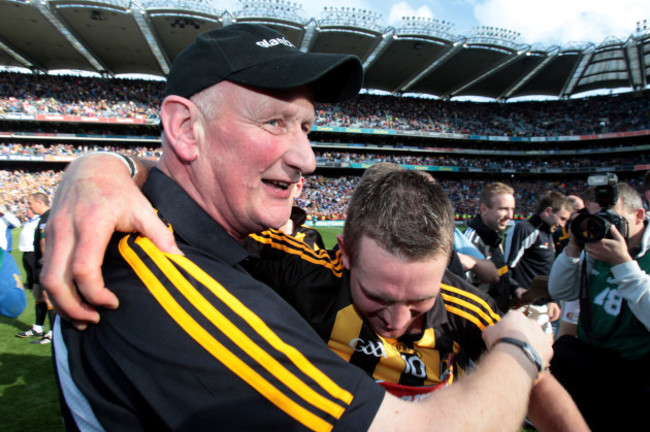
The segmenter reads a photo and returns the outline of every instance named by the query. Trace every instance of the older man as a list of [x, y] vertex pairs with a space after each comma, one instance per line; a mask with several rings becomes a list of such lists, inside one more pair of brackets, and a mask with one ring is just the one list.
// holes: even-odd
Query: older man
[[[184, 256], [162, 252], [146, 237], [136, 234], [114, 234], [102, 265], [103, 279], [121, 301], [119, 309], [101, 312], [101, 321], [81, 333], [65, 322], [54, 336], [58, 375], [71, 427], [119, 430], [165, 429], [186, 430], [213, 428], [247, 430], [260, 428], [324, 430], [435, 429], [515, 429], [523, 417], [533, 380], [552, 353], [539, 330], [521, 315], [511, 314], [483, 333], [491, 352], [482, 360], [480, 369], [457, 386], [433, 395], [421, 404], [409, 404], [386, 394], [364, 372], [347, 364], [330, 351], [298, 313], [267, 286], [253, 279], [240, 265], [248, 254], [239, 243], [247, 234], [283, 225], [290, 216], [292, 185], [315, 167], [314, 157], [307, 138], [314, 117], [312, 100], [327, 102], [351, 97], [360, 87], [361, 73], [359, 61], [348, 57], [301, 53], [279, 33], [261, 26], [237, 24], [203, 34], [174, 61], [160, 115], [164, 129], [161, 168], [153, 170], [142, 190], [169, 227]], [[53, 244], [47, 275], [52, 296], [68, 318], [96, 317], [88, 310], [80, 313], [71, 288], [72, 275], [85, 275], [79, 287], [91, 302], [117, 306], [105, 293], [90, 294], [100, 278], [71, 255], [70, 242]], [[55, 239], [68, 236], [74, 225], [62, 217], [71, 209], [53, 213], [50, 235]], [[120, 229], [138, 228], [142, 220], [120, 209], [106, 219]], [[71, 189], [64, 197], [72, 200], [93, 188]], [[73, 261], [72, 273], [58, 266], [69, 259]], [[93, 177], [86, 170], [78, 175]]]

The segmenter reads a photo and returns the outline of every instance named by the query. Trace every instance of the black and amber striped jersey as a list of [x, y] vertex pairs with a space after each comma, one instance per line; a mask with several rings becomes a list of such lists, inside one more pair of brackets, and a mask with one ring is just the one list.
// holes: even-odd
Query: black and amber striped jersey
[[350, 295], [349, 272], [344, 268], [339, 250], [316, 252], [295, 239], [276, 230], [269, 230], [251, 237], [264, 248], [258, 248], [259, 258], [249, 259], [244, 265], [252, 275], [278, 291], [313, 327], [330, 348], [345, 360], [359, 367], [378, 381], [410, 387], [435, 386], [450, 384], [459, 368], [466, 365], [461, 359], [477, 360], [486, 349], [482, 337], [482, 330], [500, 319], [494, 301], [462, 279], [446, 270], [440, 292], [431, 310], [426, 314], [424, 331], [417, 334], [407, 334], [397, 339], [386, 339], [375, 334], [354, 306]]
[[174, 182], [159, 171], [153, 170], [143, 190], [173, 231], [184, 256], [163, 253], [147, 239], [137, 234], [115, 234], [107, 250], [103, 270], [105, 283], [120, 299], [119, 309], [101, 311], [101, 321], [81, 333], [62, 321], [55, 333], [55, 353], [58, 381], [75, 425], [68, 424], [68, 429], [125, 431], [140, 430], [367, 430], [386, 394], [366, 374], [343, 361], [331, 352], [303, 318], [274, 291], [249, 275], [240, 264], [249, 253], [212, 219]]

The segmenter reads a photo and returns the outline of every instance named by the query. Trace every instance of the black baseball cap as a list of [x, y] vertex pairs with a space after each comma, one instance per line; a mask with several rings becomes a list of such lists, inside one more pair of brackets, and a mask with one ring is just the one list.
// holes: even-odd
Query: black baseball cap
[[315, 102], [338, 102], [350, 99], [356, 95], [361, 87], [363, 79], [362, 66], [359, 59], [353, 55], [321, 53], [307, 53], [299, 50], [279, 32], [264, 26], [255, 24], [232, 24], [218, 29], [199, 34], [194, 42], [182, 51], [174, 60], [166, 82], [165, 96], [176, 95], [187, 98], [212, 85], [224, 80], [259, 89], [289, 89], [307, 85], [312, 87]]

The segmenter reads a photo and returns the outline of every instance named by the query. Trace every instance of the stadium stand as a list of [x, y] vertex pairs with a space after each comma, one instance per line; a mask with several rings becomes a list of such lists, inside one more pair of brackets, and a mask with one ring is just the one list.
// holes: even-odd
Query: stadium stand
[[[428, 170], [440, 180], [456, 204], [457, 218], [463, 220], [477, 212], [476, 192], [488, 181], [501, 180], [511, 184], [517, 192], [517, 216], [524, 219], [531, 213], [537, 197], [547, 189], [558, 189], [566, 193], [578, 193], [583, 188], [586, 175], [596, 169], [612, 171], [640, 188], [642, 172], [650, 166], [649, 138], [650, 134], [650, 91], [562, 101], [503, 103], [455, 102], [429, 99], [368, 95], [360, 95], [351, 103], [317, 107], [316, 123], [311, 136], [317, 159], [317, 172], [308, 178], [303, 195], [298, 203], [306, 209], [314, 221], [344, 220], [347, 200], [364, 168], [378, 161], [390, 161], [415, 169]], [[18, 215], [25, 212], [20, 198], [37, 189], [52, 195], [61, 171], [69, 161], [91, 151], [119, 151], [132, 156], [155, 159], [160, 155], [157, 106], [162, 90], [162, 83], [154, 81], [0, 73], [0, 162], [3, 190], [8, 191], [3, 198]]]

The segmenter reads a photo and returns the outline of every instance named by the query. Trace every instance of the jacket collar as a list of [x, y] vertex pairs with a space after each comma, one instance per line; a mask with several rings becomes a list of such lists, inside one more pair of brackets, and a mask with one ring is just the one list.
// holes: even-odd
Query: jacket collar
[[143, 192], [157, 210], [161, 218], [170, 225], [177, 238], [197, 249], [231, 265], [237, 264], [248, 256], [248, 252], [213, 219], [173, 180], [155, 167], [150, 173], [148, 179], [143, 188]]
[[548, 233], [550, 233], [550, 225], [543, 221], [539, 215], [540, 214], [535, 214], [529, 218], [529, 222], [530, 222], [532, 226], [541, 231]]
[[468, 226], [474, 229], [478, 234], [482, 240], [487, 246], [494, 247], [498, 247], [502, 240], [502, 233], [491, 229], [483, 222], [481, 216], [477, 215], [468, 222]]

